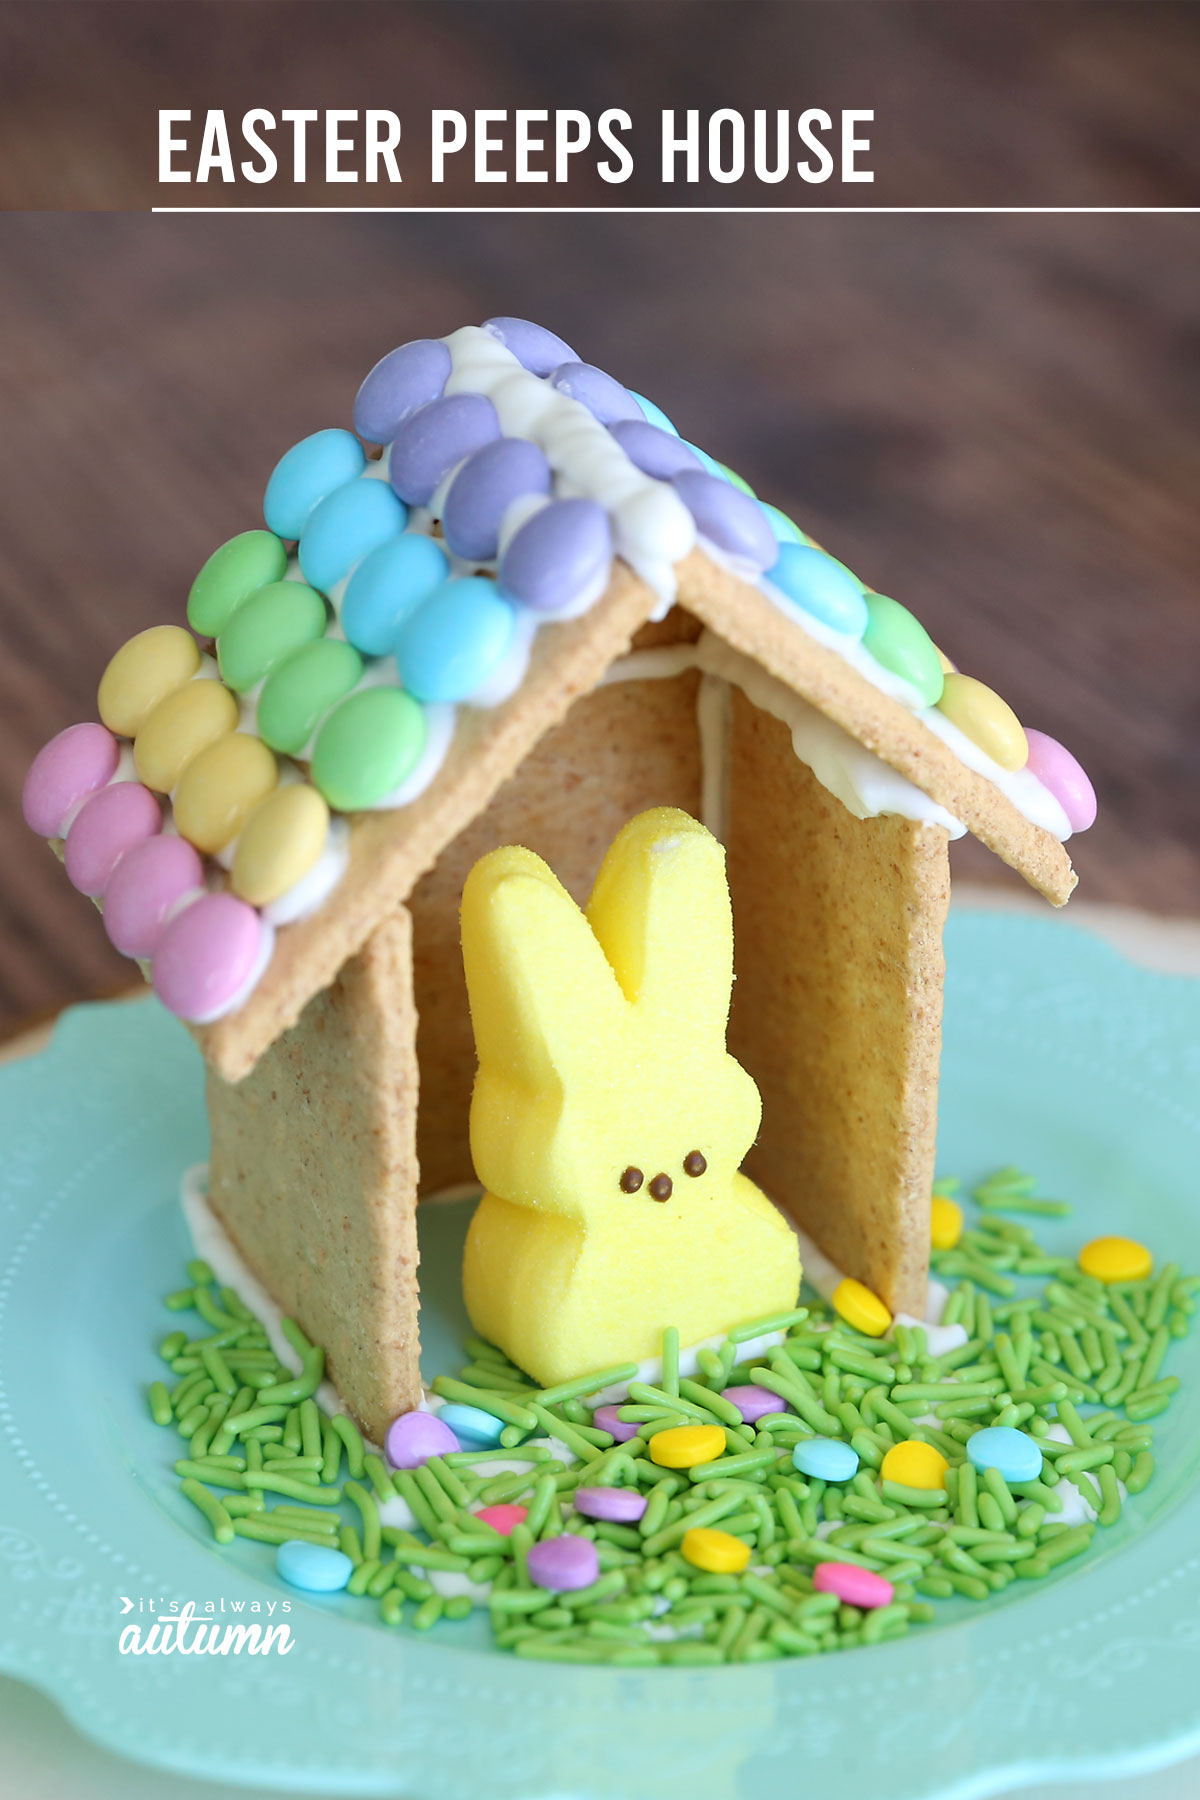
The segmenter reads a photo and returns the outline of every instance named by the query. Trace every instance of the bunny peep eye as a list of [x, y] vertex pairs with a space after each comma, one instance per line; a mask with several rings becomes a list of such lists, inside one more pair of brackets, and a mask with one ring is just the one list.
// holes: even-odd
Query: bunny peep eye
[[620, 1176], [619, 1183], [620, 1190], [627, 1194], [634, 1194], [642, 1187], [644, 1180], [643, 1171], [633, 1166], [628, 1166]]
[[665, 1174], [659, 1174], [650, 1182], [648, 1191], [651, 1198], [656, 1201], [665, 1202], [671, 1197], [673, 1190], [673, 1185], [670, 1177]]
[[706, 1159], [700, 1151], [692, 1150], [685, 1158], [683, 1162], [684, 1173], [692, 1177], [699, 1177], [705, 1173], [707, 1166]]

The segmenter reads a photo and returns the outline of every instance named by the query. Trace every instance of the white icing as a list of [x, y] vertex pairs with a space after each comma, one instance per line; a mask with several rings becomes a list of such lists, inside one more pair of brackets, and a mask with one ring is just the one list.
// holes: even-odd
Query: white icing
[[381, 1524], [401, 1530], [413, 1531], [418, 1528], [419, 1522], [404, 1498], [398, 1492], [385, 1501], [377, 1501]]

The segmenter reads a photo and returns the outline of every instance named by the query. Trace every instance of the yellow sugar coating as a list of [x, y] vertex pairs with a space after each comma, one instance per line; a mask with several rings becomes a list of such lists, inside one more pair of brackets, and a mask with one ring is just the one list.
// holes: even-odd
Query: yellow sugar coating
[[831, 1297], [831, 1303], [838, 1314], [855, 1329], [868, 1336], [882, 1336], [892, 1324], [892, 1315], [882, 1301], [863, 1284], [852, 1278], [846, 1277], [836, 1287]]
[[130, 738], [135, 737], [146, 717], [159, 702], [194, 676], [200, 665], [200, 650], [192, 635], [180, 627], [166, 625], [149, 628], [129, 640], [113, 655], [99, 683], [97, 702], [101, 720], [113, 733]]
[[944, 1196], [934, 1195], [931, 1202], [931, 1244], [935, 1250], [945, 1250], [954, 1248], [960, 1240], [964, 1224], [962, 1209], [955, 1201]]
[[934, 1446], [914, 1439], [899, 1442], [885, 1453], [880, 1471], [883, 1478], [908, 1487], [933, 1491], [942, 1488], [948, 1464], [947, 1460]]
[[232, 840], [255, 807], [274, 789], [277, 781], [277, 764], [271, 751], [258, 739], [244, 733], [232, 733], [213, 742], [188, 764], [175, 791], [174, 816], [178, 832], [204, 853], [216, 853]]
[[330, 820], [329, 807], [318, 791], [304, 782], [277, 787], [250, 815], [239, 834], [231, 874], [233, 892], [254, 906], [268, 905], [306, 876], [320, 857], [326, 841]]
[[1126, 1237], [1113, 1235], [1096, 1238], [1083, 1247], [1078, 1256], [1078, 1265], [1084, 1273], [1107, 1283], [1143, 1280], [1152, 1272], [1154, 1258], [1150, 1250], [1136, 1241]]
[[724, 1454], [726, 1443], [725, 1433], [720, 1426], [701, 1424], [694, 1426], [673, 1427], [655, 1433], [649, 1438], [648, 1449], [650, 1460], [660, 1466], [670, 1468], [690, 1468], [702, 1463], [712, 1462]]
[[938, 709], [974, 743], [1004, 768], [1015, 771], [1025, 766], [1029, 753], [1026, 735], [1016, 715], [1004, 700], [985, 684], [971, 677], [952, 670], [947, 676]]
[[177, 785], [188, 764], [210, 744], [236, 730], [239, 717], [238, 703], [231, 691], [215, 680], [193, 679], [160, 700], [139, 726], [134, 746], [134, 763], [142, 783], [156, 792], [170, 793]]
[[721, 845], [681, 810], [662, 808], [638, 816], [621, 830], [601, 866], [585, 915], [537, 855], [515, 846], [491, 851], [468, 876], [462, 906], [463, 953], [479, 1067], [470, 1111], [473, 1164], [486, 1190], [469, 1229], [464, 1264], [464, 1296], [473, 1327], [535, 1378], [549, 1385], [613, 1363], [656, 1356], [664, 1328], [674, 1325], [686, 1345], [795, 1304], [801, 1275], [796, 1240], [785, 1220], [738, 1168], [757, 1131], [762, 1106], [754, 1082], [724, 1047], [733, 972], [732, 916]]
[[751, 1554], [750, 1546], [730, 1533], [711, 1528], [693, 1527], [685, 1533], [680, 1547], [683, 1558], [698, 1568], [713, 1573], [740, 1573], [748, 1566]]

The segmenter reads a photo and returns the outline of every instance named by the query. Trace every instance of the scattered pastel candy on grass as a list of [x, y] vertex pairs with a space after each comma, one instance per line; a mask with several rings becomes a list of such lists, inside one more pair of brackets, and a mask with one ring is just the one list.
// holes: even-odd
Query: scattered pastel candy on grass
[[277, 1363], [263, 1326], [200, 1260], [167, 1304], [171, 1313], [199, 1312], [197, 1336], [172, 1328], [159, 1347], [168, 1375], [149, 1387], [150, 1416], [184, 1440], [175, 1468], [182, 1494], [221, 1549], [247, 1538], [298, 1593], [345, 1592], [389, 1626], [420, 1630], [486, 1610], [496, 1646], [522, 1657], [634, 1667], [756, 1662], [889, 1642], [939, 1618], [944, 1601], [980, 1601], [1078, 1558], [1153, 1478], [1153, 1424], [1180, 1384], [1163, 1362], [1196, 1310], [1200, 1281], [1142, 1251], [1142, 1274], [1107, 1280], [1081, 1266], [1082, 1256], [1046, 1253], [1019, 1215], [1062, 1218], [1066, 1203], [1040, 1197], [1033, 1177], [1005, 1168], [977, 1187], [971, 1220], [951, 1248], [933, 1250], [934, 1275], [953, 1286], [941, 1322], [962, 1327], [967, 1341], [935, 1357], [923, 1327], [898, 1321], [883, 1335], [868, 1335], [823, 1300], [751, 1321], [686, 1364], [673, 1333], [664, 1334], [662, 1377], [633, 1380], [630, 1365], [542, 1390], [498, 1350], [476, 1339], [460, 1377], [437, 1376], [431, 1406], [395, 1420], [381, 1456], [343, 1413], [329, 1419], [316, 1402], [325, 1359], [291, 1320], [283, 1325], [302, 1371]]
[[962, 1209], [955, 1201], [946, 1196], [934, 1195], [931, 1204], [931, 1243], [934, 1250], [949, 1250], [956, 1246], [962, 1234], [964, 1223]]
[[833, 1309], [854, 1329], [870, 1337], [881, 1337], [892, 1325], [892, 1317], [884, 1303], [862, 1283], [848, 1276], [839, 1282], [832, 1297]]
[[1153, 1257], [1149, 1249], [1132, 1239], [1120, 1236], [1106, 1236], [1094, 1239], [1081, 1249], [1078, 1259], [1079, 1267], [1083, 1273], [1108, 1284], [1144, 1280], [1150, 1275], [1153, 1267]]

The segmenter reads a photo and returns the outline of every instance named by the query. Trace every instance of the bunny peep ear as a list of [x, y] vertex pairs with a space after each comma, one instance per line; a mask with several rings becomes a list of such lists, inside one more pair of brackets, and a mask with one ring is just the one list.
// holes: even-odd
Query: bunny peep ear
[[587, 916], [627, 1000], [656, 1015], [664, 1028], [724, 1044], [733, 978], [732, 915], [722, 846], [701, 824], [679, 809], [661, 808], [638, 815], [622, 829], [605, 858], [588, 904]]
[[540, 857], [525, 849], [505, 846], [486, 855], [473, 868], [464, 887], [461, 920], [464, 963], [481, 1079], [542, 1096], [555, 1096], [574, 1086], [611, 1046], [624, 1004], [612, 973], [583, 913]]

